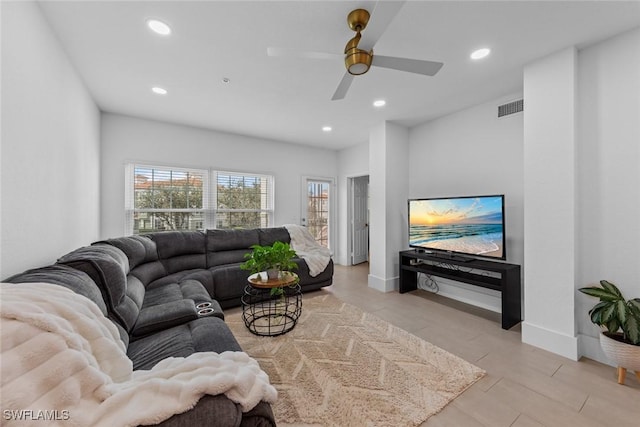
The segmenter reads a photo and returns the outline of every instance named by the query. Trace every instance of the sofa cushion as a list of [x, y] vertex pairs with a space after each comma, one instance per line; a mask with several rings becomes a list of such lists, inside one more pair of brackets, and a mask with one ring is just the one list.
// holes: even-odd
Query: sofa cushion
[[249, 229], [247, 230], [207, 230], [206, 234], [207, 240], [207, 268], [228, 264], [245, 262], [245, 254], [252, 252], [250, 247], [259, 243], [258, 229]]
[[218, 302], [210, 298], [209, 294], [198, 280], [187, 280], [177, 283], [169, 283], [147, 289], [144, 302], [141, 313], [148, 308], [177, 301], [188, 301], [195, 306], [206, 303], [214, 312], [209, 314], [224, 319], [224, 314]]
[[202, 232], [194, 231], [172, 231], [166, 232], [153, 233], [148, 236], [156, 242], [159, 260], [164, 266], [168, 274], [185, 271], [185, 270], [202, 269], [206, 268], [206, 253], [205, 236]]
[[132, 340], [128, 347], [127, 354], [133, 363], [133, 369], [150, 369], [158, 362], [168, 357], [186, 357], [195, 352], [210, 351], [221, 353], [225, 351], [243, 351], [225, 322], [216, 317], [202, 317], [187, 323], [164, 330], [156, 332], [152, 335]]
[[199, 282], [204, 288], [209, 298], [215, 298], [213, 291], [213, 283], [210, 271], [202, 269], [190, 270], [180, 271], [172, 274], [168, 274], [147, 284], [147, 290], [153, 289], [173, 283], [181, 283], [188, 280], [193, 280]]
[[185, 270], [204, 269], [206, 265], [206, 255], [204, 254], [191, 254], [176, 256], [160, 260], [167, 270], [168, 274], [185, 271]]
[[239, 264], [230, 264], [216, 267], [210, 269], [213, 276], [213, 279], [216, 298], [225, 309], [225, 304], [221, 303], [226, 300], [233, 299], [237, 300], [235, 304], [239, 306], [240, 298], [243, 294], [244, 288], [248, 284], [247, 280], [251, 272], [239, 268]]
[[147, 307], [141, 310], [134, 328], [131, 333], [134, 337], [143, 336], [189, 322], [198, 318], [197, 311], [193, 300], [180, 299], [160, 304]]
[[298, 276], [300, 278], [300, 282], [306, 285], [329, 282], [329, 285], [332, 281], [333, 273], [334, 270], [333, 261], [330, 260], [326, 268], [319, 274], [315, 276], [311, 276], [308, 266], [304, 260], [299, 258], [294, 260], [299, 267], [294, 271]]
[[236, 230], [212, 229], [208, 229], [206, 232], [207, 245], [206, 243], [207, 252], [217, 252], [241, 249], [249, 249], [252, 245], [259, 244], [259, 237], [257, 229]]
[[110, 239], [94, 243], [94, 245], [99, 244], [106, 244], [114, 246], [123, 251], [129, 260], [130, 269], [129, 273], [138, 278], [144, 286], [169, 274], [165, 265], [159, 259], [156, 242], [147, 235], [134, 235], [130, 236]]
[[204, 395], [198, 402], [194, 408], [186, 412], [180, 414], [176, 414], [159, 424], [159, 426], [166, 427], [187, 427], [212, 425], [227, 426], [240, 426], [243, 418], [243, 414], [240, 405], [236, 404], [224, 395]]
[[290, 235], [285, 227], [273, 227], [271, 228], [266, 228], [258, 229], [259, 239], [259, 244], [263, 246], [270, 246], [277, 241], [280, 241], [286, 243], [290, 243]]
[[137, 265], [135, 268], [130, 271], [130, 274], [136, 277], [146, 286], [156, 280], [161, 279], [167, 276], [168, 272], [163, 263], [158, 260]]
[[247, 412], [243, 413], [240, 405], [235, 403], [223, 395], [205, 395], [200, 399], [195, 407], [189, 411], [180, 414], [176, 414], [157, 425], [161, 427], [185, 427], [214, 425], [221, 426], [260, 427], [276, 427], [276, 422], [270, 404], [263, 401], [259, 402], [254, 408]]
[[134, 235], [130, 236], [110, 239], [94, 243], [95, 244], [108, 244], [116, 247], [122, 251], [126, 255], [129, 260], [129, 267], [132, 271], [138, 265], [158, 260], [158, 256], [156, 243], [145, 235]]
[[98, 244], [78, 249], [64, 256], [58, 260], [59, 264], [67, 265], [87, 273], [100, 289], [108, 311], [129, 333], [135, 324], [141, 307], [144, 294], [144, 287], [140, 281], [130, 280], [127, 276], [129, 269], [128, 258], [119, 248], [106, 244]]
[[136, 307], [141, 308], [143, 304], [146, 294], [145, 287], [139, 279], [134, 276], [129, 274], [126, 278], [127, 283], [127, 287], [126, 296], [133, 301]]
[[127, 332], [109, 313], [100, 289], [87, 273], [65, 265], [53, 265], [45, 267], [29, 270], [6, 279], [5, 281], [11, 283], [49, 283], [65, 287], [79, 294], [84, 296], [95, 303], [99, 308], [103, 315], [110, 319], [118, 329], [120, 337], [126, 347], [129, 342], [129, 336]]
[[166, 303], [173, 301], [185, 299], [191, 300], [196, 304], [203, 302], [210, 302], [211, 298], [200, 282], [188, 279], [178, 283], [168, 283], [157, 286], [152, 286], [148, 288], [145, 297], [143, 308]]
[[167, 231], [148, 234], [149, 238], [156, 242], [158, 255], [159, 259], [165, 259], [176, 256], [187, 254], [204, 254], [206, 249], [205, 246], [205, 237], [203, 233], [198, 231]]
[[142, 308], [143, 309], [147, 307], [164, 304], [168, 302], [175, 301], [182, 299], [182, 293], [178, 283], [167, 283], [167, 284], [148, 289], [146, 290], [145, 297]]
[[9, 283], [48, 283], [60, 285], [72, 290], [77, 293], [86, 297], [95, 303], [100, 309], [103, 315], [107, 316], [107, 309], [100, 290], [90, 277], [84, 272], [65, 265], [53, 265], [29, 270], [3, 280]]
[[245, 255], [250, 254], [253, 250], [246, 248], [248, 249], [239, 249], [216, 252], [209, 252], [207, 255], [207, 264], [209, 268], [223, 265], [232, 264], [244, 263], [247, 259]]

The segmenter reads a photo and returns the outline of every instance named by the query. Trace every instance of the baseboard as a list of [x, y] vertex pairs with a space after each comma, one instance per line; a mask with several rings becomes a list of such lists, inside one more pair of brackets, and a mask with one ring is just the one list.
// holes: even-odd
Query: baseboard
[[576, 337], [567, 335], [551, 330], [523, 321], [522, 324], [522, 342], [544, 349], [572, 360], [578, 361], [578, 341]]
[[397, 291], [399, 288], [399, 277], [397, 277], [386, 279], [380, 278], [376, 276], [369, 274], [368, 277], [368, 285], [369, 287], [385, 293], [388, 292]]
[[585, 357], [610, 366], [615, 366], [605, 355], [601, 348], [599, 338], [594, 337], [582, 334], [578, 334], [578, 353], [580, 357]]
[[484, 292], [479, 292], [474, 289], [471, 289], [471, 285], [461, 284], [457, 282], [454, 284], [445, 283], [446, 278], [442, 280], [438, 279], [437, 281], [439, 288], [438, 294], [445, 297], [478, 307], [497, 313], [501, 313], [501, 298], [499, 293], [495, 291], [489, 291], [491, 292], [495, 292], [498, 296]]

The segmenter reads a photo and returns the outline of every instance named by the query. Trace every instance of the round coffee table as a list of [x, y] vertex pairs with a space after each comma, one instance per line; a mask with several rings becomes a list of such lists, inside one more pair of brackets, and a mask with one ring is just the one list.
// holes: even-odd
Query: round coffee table
[[295, 273], [287, 272], [282, 272], [278, 279], [262, 280], [261, 272], [249, 276], [247, 285], [244, 290], [244, 294], [241, 299], [243, 310], [243, 319], [246, 326], [253, 334], [261, 336], [278, 336], [288, 332], [294, 328], [301, 313], [302, 303], [302, 295], [298, 277]]

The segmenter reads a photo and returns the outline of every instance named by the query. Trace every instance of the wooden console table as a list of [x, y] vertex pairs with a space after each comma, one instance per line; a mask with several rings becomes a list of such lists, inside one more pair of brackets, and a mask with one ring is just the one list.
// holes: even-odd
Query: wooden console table
[[445, 278], [501, 292], [502, 320], [502, 329], [509, 329], [521, 322], [521, 267], [518, 265], [478, 259], [460, 259], [444, 255], [408, 250], [399, 252], [399, 293], [405, 293], [417, 289], [417, 277], [418, 273]]

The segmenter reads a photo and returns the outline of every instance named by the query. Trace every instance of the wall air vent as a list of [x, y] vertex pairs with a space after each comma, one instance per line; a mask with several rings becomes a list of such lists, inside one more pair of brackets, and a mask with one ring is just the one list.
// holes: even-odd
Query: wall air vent
[[498, 106], [498, 117], [502, 117], [508, 115], [517, 113], [523, 111], [523, 98], [509, 103]]

